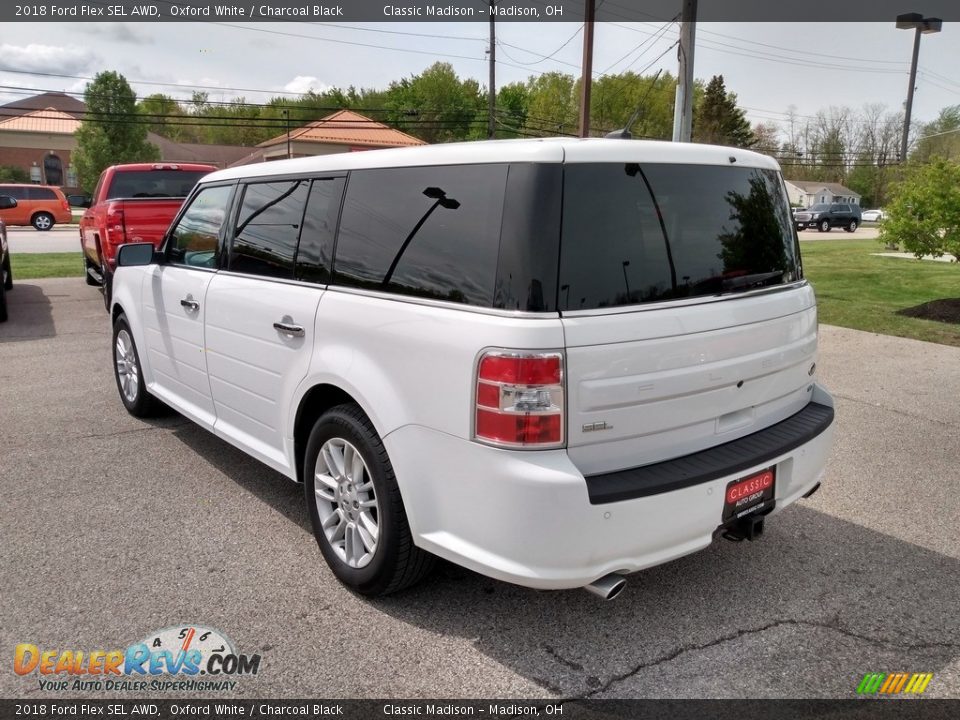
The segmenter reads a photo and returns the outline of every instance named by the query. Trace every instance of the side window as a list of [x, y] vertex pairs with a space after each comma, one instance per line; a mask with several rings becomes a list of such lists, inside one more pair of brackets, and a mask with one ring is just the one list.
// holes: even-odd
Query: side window
[[35, 187], [28, 188], [29, 199], [34, 200], [42, 200], [46, 201], [51, 200], [56, 200], [57, 196], [53, 190], [49, 188]]
[[294, 261], [309, 185], [308, 179], [267, 183], [251, 183], [245, 187], [231, 247], [228, 267], [232, 271], [271, 277], [292, 278]]
[[107, 171], [103, 171], [99, 177], [96, 184], [91, 197], [94, 199], [98, 199], [100, 196], [100, 190], [105, 178], [106, 172]]
[[172, 263], [197, 267], [216, 268], [218, 241], [222, 226], [226, 216], [233, 186], [217, 186], [202, 189], [194, 198], [171, 232], [169, 250], [169, 259]]
[[26, 200], [28, 187], [18, 186], [11, 186], [9, 187], [0, 187], [0, 193], [14, 198], [18, 200]]
[[334, 282], [342, 285], [418, 296], [488, 307], [492, 306], [508, 165], [474, 165], [402, 168], [354, 171], [350, 174], [338, 236], [334, 270]]
[[334, 239], [344, 185], [344, 177], [317, 179], [313, 180], [303, 221], [303, 227], [296, 256], [296, 267], [295, 276], [297, 280], [325, 284], [330, 282]]

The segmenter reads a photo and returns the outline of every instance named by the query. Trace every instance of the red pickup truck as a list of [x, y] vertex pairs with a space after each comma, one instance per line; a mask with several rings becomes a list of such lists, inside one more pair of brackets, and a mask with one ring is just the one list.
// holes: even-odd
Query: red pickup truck
[[152, 242], [157, 247], [186, 197], [200, 178], [218, 168], [210, 165], [157, 163], [116, 165], [106, 168], [99, 178], [90, 203], [80, 222], [80, 233], [87, 284], [103, 286], [105, 304], [109, 308], [111, 280], [116, 264], [116, 253], [119, 245], [132, 242]]

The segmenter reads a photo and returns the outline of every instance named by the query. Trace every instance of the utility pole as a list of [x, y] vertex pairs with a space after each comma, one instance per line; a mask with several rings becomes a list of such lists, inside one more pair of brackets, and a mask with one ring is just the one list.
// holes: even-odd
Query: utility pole
[[590, 117], [592, 69], [595, 9], [595, 0], [585, 0], [585, 14], [581, 87], [579, 137], [589, 137], [590, 129]]
[[489, 79], [488, 102], [488, 138], [493, 139], [495, 136], [495, 104], [496, 100], [495, 79], [495, 48], [496, 44], [495, 27], [495, 15], [494, 8], [497, 0], [489, 0]]
[[673, 136], [673, 142], [690, 142], [692, 134], [693, 88], [694, 53], [697, 6], [697, 0], [683, 0], [679, 46], [679, 64], [678, 83], [676, 91]]

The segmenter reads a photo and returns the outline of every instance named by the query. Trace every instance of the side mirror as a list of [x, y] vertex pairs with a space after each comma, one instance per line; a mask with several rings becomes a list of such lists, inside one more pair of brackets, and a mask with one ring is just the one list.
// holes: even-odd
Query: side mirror
[[16, 199], [10, 196], [6, 195], [0, 195], [0, 210], [11, 209], [17, 207], [18, 203]]
[[138, 266], [145, 266], [157, 262], [157, 254], [152, 243], [130, 243], [119, 246], [117, 257], [117, 267]]

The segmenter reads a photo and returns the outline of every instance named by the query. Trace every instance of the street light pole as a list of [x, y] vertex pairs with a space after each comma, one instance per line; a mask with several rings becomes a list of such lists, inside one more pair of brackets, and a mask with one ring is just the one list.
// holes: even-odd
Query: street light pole
[[938, 18], [924, 18], [920, 13], [908, 13], [897, 16], [896, 28], [901, 29], [915, 29], [915, 34], [908, 90], [905, 108], [905, 115], [901, 141], [900, 158], [901, 163], [906, 162], [907, 158], [913, 101], [916, 79], [921, 35], [937, 33], [942, 29], [942, 20]]

